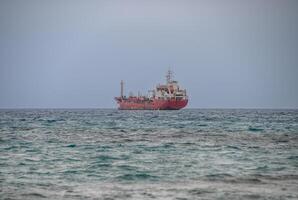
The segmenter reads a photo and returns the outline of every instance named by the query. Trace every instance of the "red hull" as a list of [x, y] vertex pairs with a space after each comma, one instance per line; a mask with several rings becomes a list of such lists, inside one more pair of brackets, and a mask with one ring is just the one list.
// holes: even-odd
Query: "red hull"
[[135, 102], [122, 99], [118, 99], [119, 109], [124, 110], [178, 110], [183, 108], [187, 105], [188, 101], [187, 99], [179, 100], [172, 99], [170, 100], [163, 100], [155, 99], [151, 101], [135, 101]]
[[187, 105], [188, 101], [187, 99], [180, 100], [176, 100], [174, 99], [172, 100], [166, 100], [168, 101], [167, 110], [178, 110], [183, 108]]

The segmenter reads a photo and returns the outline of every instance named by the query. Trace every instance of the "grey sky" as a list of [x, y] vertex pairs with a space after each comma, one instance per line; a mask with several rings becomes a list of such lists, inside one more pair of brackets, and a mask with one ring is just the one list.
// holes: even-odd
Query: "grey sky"
[[124, 79], [126, 92], [139, 90], [144, 93], [165, 79], [165, 74], [169, 66], [175, 71], [175, 77], [188, 92], [190, 99], [189, 107], [210, 108], [298, 108], [298, 0], [280, 0], [214, 1], [210, 0], [202, 1], [147, 0], [125, 1], [64, 1], [0, 0], [0, 108], [25, 108], [32, 107], [51, 108], [92, 107], [107, 108], [116, 107], [113, 97], [119, 95], [119, 80]]

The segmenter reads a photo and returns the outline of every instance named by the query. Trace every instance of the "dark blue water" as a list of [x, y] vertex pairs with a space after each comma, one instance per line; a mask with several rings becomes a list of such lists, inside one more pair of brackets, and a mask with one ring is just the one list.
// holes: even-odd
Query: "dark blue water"
[[178, 111], [123, 111], [103, 109], [87, 110], [0, 110], [0, 199], [105, 199], [109, 200], [116, 199], [298, 199], [298, 110], [209, 110], [189, 109]]

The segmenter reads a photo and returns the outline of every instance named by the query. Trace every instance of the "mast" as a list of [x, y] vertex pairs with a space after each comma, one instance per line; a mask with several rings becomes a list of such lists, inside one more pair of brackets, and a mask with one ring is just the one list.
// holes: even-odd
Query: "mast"
[[173, 72], [169, 69], [166, 76], [167, 84], [171, 83], [172, 82], [172, 78]]
[[121, 87], [121, 98], [125, 97], [124, 96], [124, 83], [122, 79], [120, 83]]

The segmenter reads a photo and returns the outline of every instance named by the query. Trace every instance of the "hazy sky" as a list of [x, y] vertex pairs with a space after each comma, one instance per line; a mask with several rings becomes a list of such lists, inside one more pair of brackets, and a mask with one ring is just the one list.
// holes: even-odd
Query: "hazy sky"
[[34, 0], [0, 0], [0, 108], [80, 108], [91, 107], [108, 108], [117, 107], [113, 97], [120, 94], [120, 80], [124, 79], [126, 92], [138, 90], [145, 93], [159, 83], [165, 82], [165, 74], [169, 66], [174, 70], [176, 78], [187, 91], [190, 99], [189, 107], [206, 108], [298, 108], [298, 0], [258, 0], [212, 1], [162, 0], [76, 1], [50, 0], [46, 1]]

